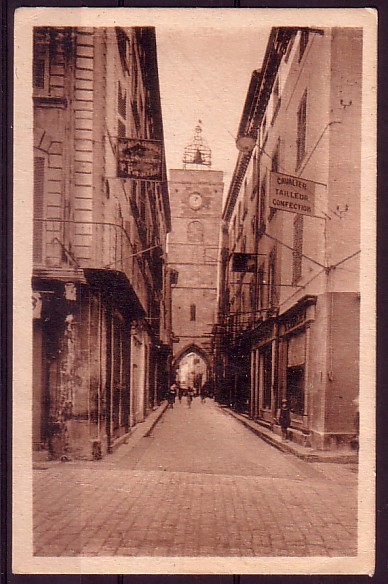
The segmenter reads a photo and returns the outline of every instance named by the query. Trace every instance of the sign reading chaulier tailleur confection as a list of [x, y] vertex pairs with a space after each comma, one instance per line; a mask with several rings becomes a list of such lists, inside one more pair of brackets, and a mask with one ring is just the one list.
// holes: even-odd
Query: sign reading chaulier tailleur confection
[[118, 138], [118, 146], [117, 150], [118, 158], [118, 177], [152, 181], [162, 181], [162, 143], [157, 141], [129, 138]]
[[270, 172], [269, 206], [272, 208], [290, 212], [313, 216], [314, 214], [315, 192], [315, 183], [298, 177], [275, 172]]

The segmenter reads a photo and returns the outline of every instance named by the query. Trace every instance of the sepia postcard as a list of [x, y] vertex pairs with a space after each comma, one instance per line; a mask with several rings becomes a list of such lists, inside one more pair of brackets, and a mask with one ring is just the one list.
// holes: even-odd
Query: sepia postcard
[[13, 572], [22, 574], [373, 574], [375, 557], [375, 279], [377, 11], [370, 9], [156, 9], [20, 8], [15, 15], [14, 136], [13, 541]]

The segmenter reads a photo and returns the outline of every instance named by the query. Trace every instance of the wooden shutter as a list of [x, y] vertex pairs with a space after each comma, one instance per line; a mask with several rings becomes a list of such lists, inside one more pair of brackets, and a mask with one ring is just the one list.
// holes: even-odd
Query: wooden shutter
[[33, 262], [42, 263], [43, 247], [43, 231], [44, 225], [43, 221], [38, 220], [44, 218], [44, 171], [45, 159], [42, 157], [34, 157], [34, 185], [33, 206], [34, 204], [33, 213], [34, 220], [33, 233]]

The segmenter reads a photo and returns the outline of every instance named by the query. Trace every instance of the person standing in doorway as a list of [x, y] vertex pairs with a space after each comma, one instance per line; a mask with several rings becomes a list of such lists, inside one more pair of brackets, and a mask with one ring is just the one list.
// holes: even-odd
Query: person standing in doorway
[[288, 429], [291, 424], [291, 420], [290, 411], [287, 400], [283, 398], [280, 411], [279, 418], [279, 423], [281, 427], [283, 440], [287, 440], [288, 438]]

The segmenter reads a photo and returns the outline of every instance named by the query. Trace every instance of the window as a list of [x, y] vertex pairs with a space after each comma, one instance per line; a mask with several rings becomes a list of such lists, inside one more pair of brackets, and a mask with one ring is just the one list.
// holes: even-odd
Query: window
[[268, 275], [269, 297], [269, 303], [271, 307], [276, 307], [278, 304], [278, 292], [276, 278], [276, 248], [270, 254]]
[[[280, 139], [278, 139], [277, 145], [272, 158], [271, 171], [274, 172], [279, 172], [279, 161], [280, 143]], [[269, 221], [272, 221], [271, 220], [276, 213], [276, 209], [271, 207], [269, 213]]]
[[303, 29], [301, 32], [300, 42], [299, 49], [299, 62], [301, 61], [305, 52], [308, 43], [309, 37], [309, 33], [308, 29]]
[[262, 264], [259, 269], [258, 272], [258, 291], [259, 295], [258, 300], [258, 306], [259, 310], [264, 308], [265, 306], [265, 273], [264, 264]]
[[287, 397], [289, 405], [292, 410], [294, 414], [303, 415], [304, 411], [304, 367], [299, 366], [295, 367], [287, 367]]
[[252, 200], [257, 192], [258, 188], [259, 178], [259, 170], [256, 151], [253, 156], [252, 173], [252, 186], [250, 196], [251, 200]]
[[116, 26], [116, 34], [118, 50], [123, 71], [129, 74], [130, 70], [129, 63], [129, 40], [124, 30]]
[[260, 229], [261, 231], [265, 231], [265, 219], [266, 197], [266, 177], [265, 175], [261, 183], [260, 193], [259, 210], [259, 223]]
[[273, 154], [272, 159], [271, 168], [272, 172], [279, 172], [279, 163], [280, 143], [280, 137], [277, 142], [276, 148]]
[[294, 218], [293, 249], [293, 274], [292, 281], [294, 285], [296, 284], [301, 277], [302, 273], [302, 264], [303, 242], [303, 215], [299, 215]]
[[146, 218], [146, 182], [141, 180], [140, 187], [139, 212], [140, 216], [140, 217], [143, 222], [145, 222]]
[[306, 132], [307, 110], [307, 90], [306, 90], [301, 100], [297, 115], [297, 151], [296, 170], [298, 170], [303, 160], [306, 153]]
[[280, 95], [280, 87], [279, 78], [278, 76], [274, 84], [273, 91], [273, 113], [271, 123], [272, 126], [274, 124], [280, 107], [281, 102]]
[[136, 130], [138, 134], [141, 132], [141, 125], [139, 112], [138, 108], [138, 104], [136, 100], [135, 100], [133, 101], [132, 102], [132, 111], [133, 117], [135, 124]]
[[255, 282], [256, 281], [252, 280], [249, 286], [249, 307], [250, 317], [249, 319], [251, 322], [254, 321], [255, 303]]
[[235, 215], [233, 220], [232, 229], [232, 240], [231, 245], [233, 250], [235, 248], [236, 240], [236, 215]]
[[294, 45], [295, 37], [295, 33], [292, 33], [291, 37], [290, 38], [286, 52], [284, 59], [286, 63], [288, 62], [292, 49]]
[[264, 148], [266, 142], [268, 137], [268, 133], [266, 133], [267, 125], [267, 120], [265, 116], [262, 123], [262, 148]]
[[263, 351], [263, 357], [262, 361], [263, 365], [263, 408], [267, 409], [271, 409], [271, 392], [272, 370], [272, 347], [270, 346]]
[[121, 138], [125, 138], [126, 136], [126, 128], [125, 124], [120, 121], [122, 120], [118, 120], [118, 137]]
[[44, 59], [40, 59], [36, 58], [33, 63], [33, 87], [36, 88], [43, 89], [45, 85], [45, 63]]
[[45, 77], [46, 59], [48, 43], [48, 38], [44, 32], [44, 29], [40, 28], [34, 28], [33, 35], [33, 87], [37, 89], [45, 89]]
[[126, 90], [122, 88], [120, 81], [118, 81], [118, 112], [125, 120], [126, 118], [126, 107], [127, 101], [126, 94]]
[[199, 221], [193, 221], [188, 224], [187, 231], [187, 238], [189, 242], [196, 243], [202, 243], [204, 239], [204, 229], [203, 224]]
[[190, 307], [190, 321], [196, 321], [196, 306], [195, 304], [191, 304]]

